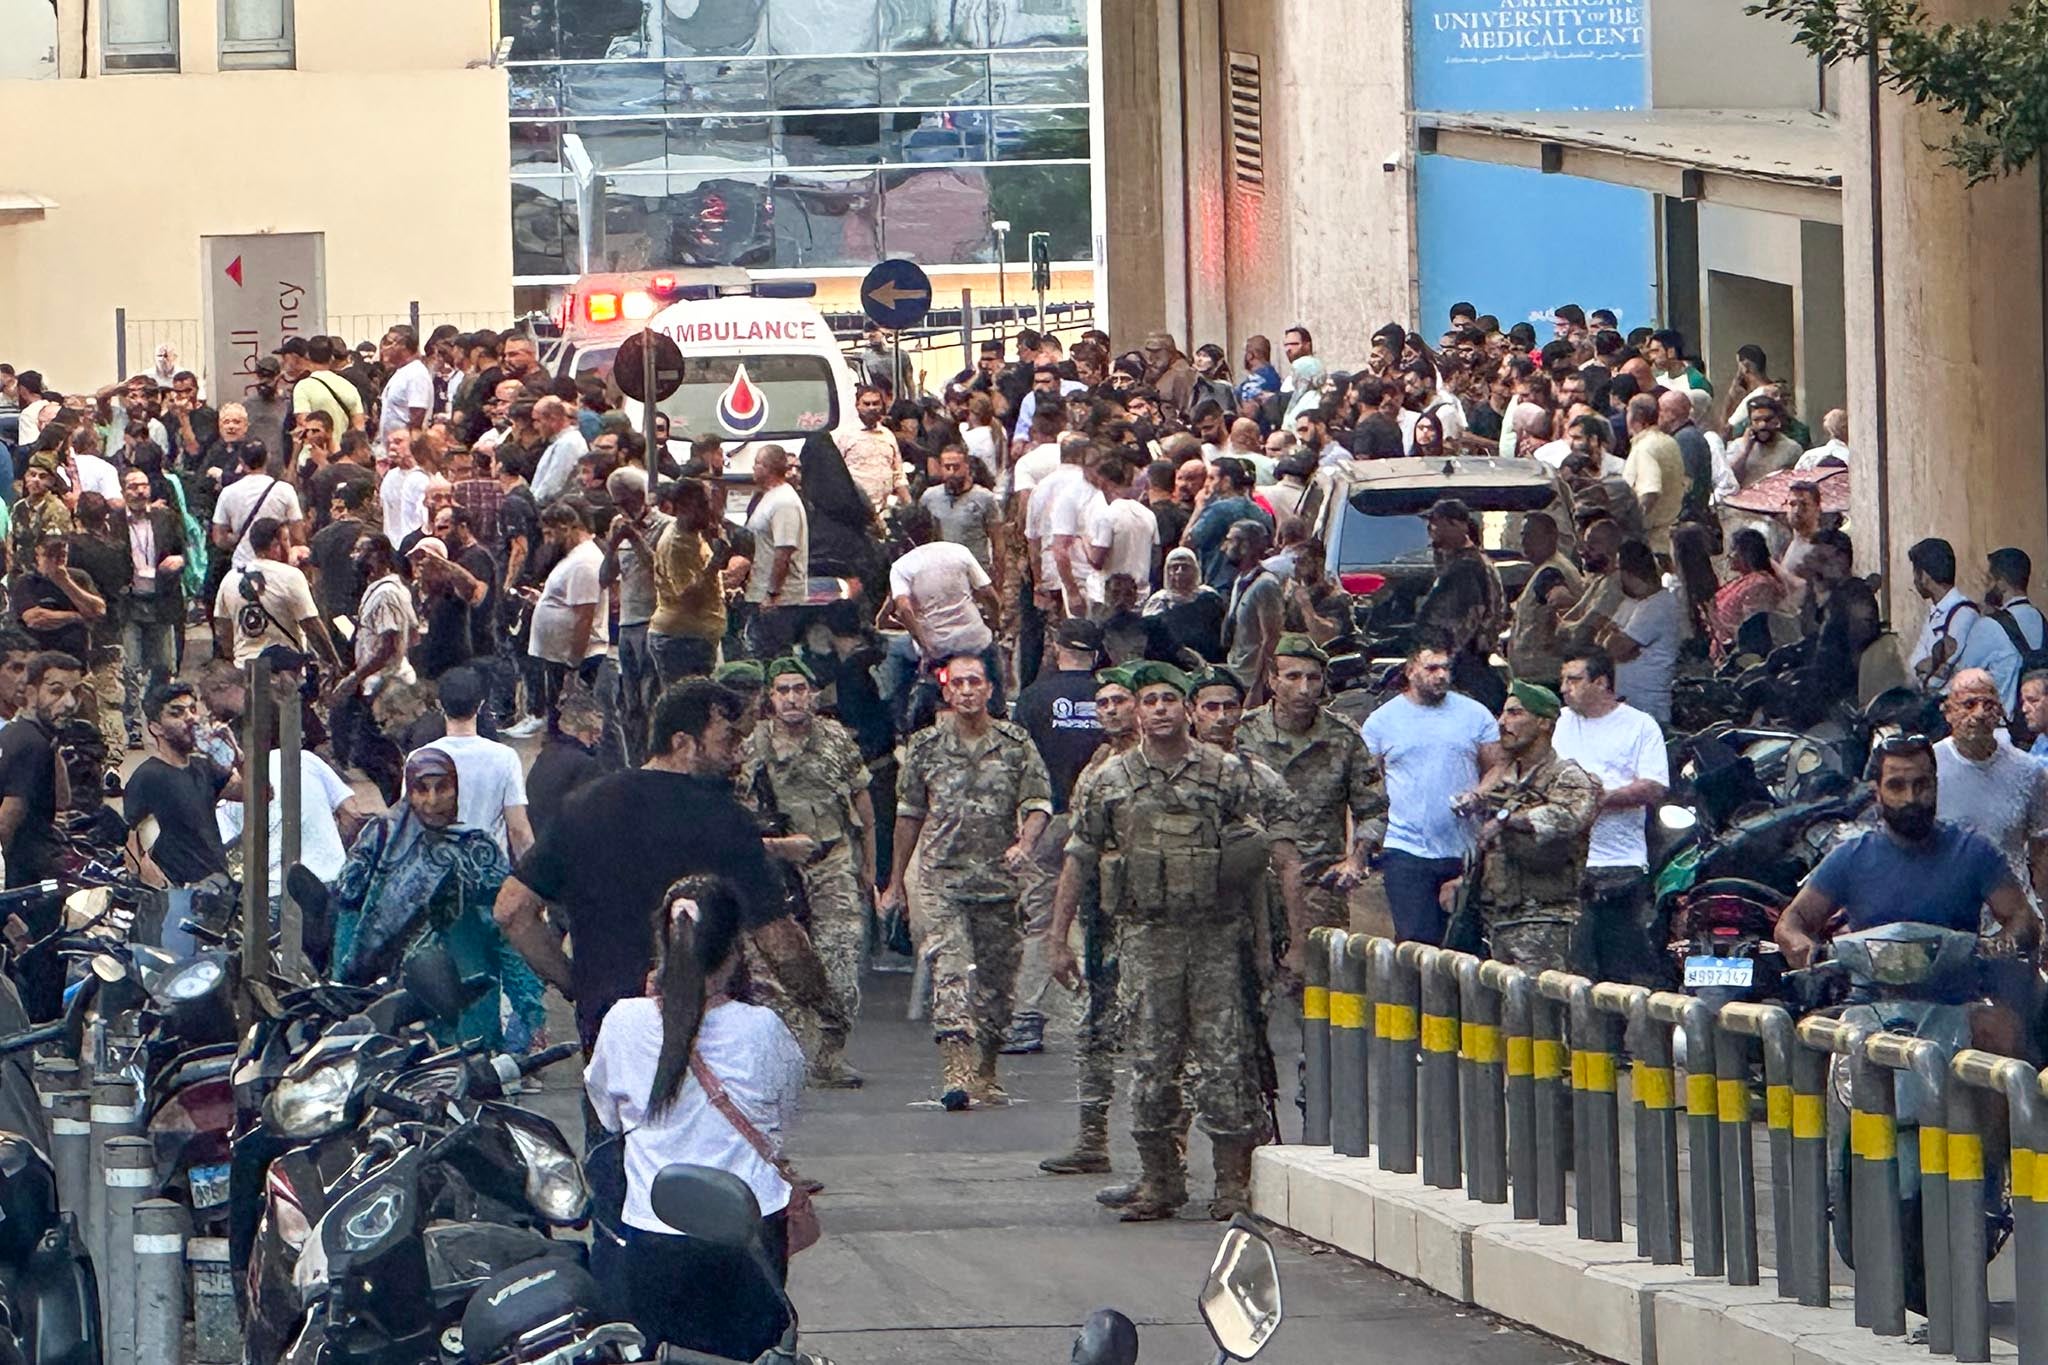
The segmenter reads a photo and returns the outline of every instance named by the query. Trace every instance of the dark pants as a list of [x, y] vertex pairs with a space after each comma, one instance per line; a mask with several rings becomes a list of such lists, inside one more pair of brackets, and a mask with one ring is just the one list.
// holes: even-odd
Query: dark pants
[[665, 635], [650, 632], [647, 638], [648, 651], [659, 680], [658, 688], [663, 690], [687, 677], [708, 675], [716, 664], [719, 641], [694, 637]]
[[337, 746], [378, 788], [387, 806], [397, 803], [402, 787], [404, 756], [397, 743], [384, 734], [375, 721], [371, 699], [359, 690], [339, 702], [330, 713], [330, 727], [337, 737]]
[[751, 657], [764, 662], [788, 652], [800, 626], [801, 609], [797, 607], [774, 607], [758, 606], [746, 626], [745, 639]]
[[1031, 574], [1022, 574], [1020, 578], [1018, 631], [1016, 652], [1017, 684], [1020, 691], [1034, 681], [1040, 670], [1045, 643], [1046, 614], [1035, 602]]
[[542, 701], [549, 734], [559, 733], [559, 707], [570, 678], [574, 677], [595, 696], [597, 678], [605, 656], [592, 656], [576, 666], [550, 660], [542, 660]]
[[1382, 855], [1381, 870], [1397, 941], [1418, 941], [1435, 946], [1441, 943], [1447, 919], [1438, 897], [1443, 885], [1460, 874], [1464, 865], [1460, 858], [1424, 858], [1396, 849], [1386, 849]]
[[649, 648], [650, 636], [646, 622], [630, 625], [620, 625], [618, 635], [618, 719], [624, 740], [624, 762], [635, 768], [644, 760], [652, 701], [657, 688], [655, 669]]
[[[651, 1342], [658, 1341], [732, 1361], [752, 1361], [776, 1344], [788, 1322], [779, 1297], [762, 1281], [749, 1256], [687, 1237], [627, 1228], [618, 1275], [601, 1281], [623, 1285], [631, 1318]], [[763, 1218], [762, 1229], [770, 1264], [787, 1280], [787, 1213], [779, 1211]]]
[[1648, 873], [1644, 868], [1588, 867], [1583, 885], [1583, 906], [1574, 947], [1574, 970], [1596, 981], [1620, 982], [1658, 988], [1666, 978], [1662, 957], [1652, 943], [1650, 920], [1652, 906]]

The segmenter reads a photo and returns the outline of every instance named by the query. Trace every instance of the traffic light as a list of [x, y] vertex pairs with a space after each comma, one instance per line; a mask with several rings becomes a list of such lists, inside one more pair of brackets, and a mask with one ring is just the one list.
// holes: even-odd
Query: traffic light
[[1035, 292], [1043, 293], [1051, 288], [1051, 245], [1049, 232], [1034, 232], [1029, 235], [1029, 252], [1032, 274], [1032, 287]]

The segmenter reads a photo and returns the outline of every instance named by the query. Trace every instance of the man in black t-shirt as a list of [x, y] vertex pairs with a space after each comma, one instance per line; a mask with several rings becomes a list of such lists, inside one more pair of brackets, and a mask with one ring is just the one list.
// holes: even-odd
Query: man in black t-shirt
[[84, 663], [90, 654], [89, 623], [106, 613], [106, 601], [93, 592], [89, 578], [69, 565], [70, 542], [62, 537], [48, 537], [37, 544], [34, 571], [14, 576], [10, 596], [11, 609], [41, 650], [62, 652]]
[[323, 624], [331, 628], [335, 616], [354, 616], [363, 591], [354, 560], [355, 547], [368, 529], [361, 516], [372, 496], [373, 484], [351, 482], [337, 486], [332, 500], [330, 521], [312, 536], [309, 547], [310, 564], [314, 572], [313, 591]]
[[499, 603], [498, 565], [489, 550], [478, 541], [468, 512], [458, 507], [448, 507], [436, 512], [432, 525], [434, 535], [442, 541], [452, 561], [485, 587], [485, 594], [470, 609], [471, 655], [475, 660], [489, 660], [495, 652]]
[[[183, 888], [228, 871], [214, 808], [234, 779], [232, 774], [198, 751], [196, 727], [205, 713], [194, 687], [187, 682], [173, 682], [153, 687], [144, 702], [144, 715], [156, 751], [127, 779], [122, 812], [129, 827], [129, 850], [146, 884]], [[145, 824], [154, 820], [153, 833]]]
[[[27, 705], [0, 729], [0, 853], [5, 855], [5, 885], [11, 890], [60, 875], [63, 846], [56, 824], [57, 811], [70, 799], [69, 781], [60, 768], [55, 740], [57, 730], [74, 713], [84, 675], [84, 664], [74, 656], [48, 651], [33, 655], [27, 669]], [[63, 963], [54, 953], [44, 953], [18, 967], [23, 1002], [33, 1021], [54, 1018], [62, 1007]], [[57, 925], [62, 903], [53, 897], [47, 904], [28, 909], [20, 914], [34, 938], [49, 934]]]
[[[587, 1053], [612, 1002], [642, 993], [653, 956], [651, 918], [672, 882], [691, 874], [719, 875], [731, 880], [746, 909], [746, 929], [757, 938], [780, 920], [799, 936], [801, 932], [785, 914], [780, 873], [770, 870], [757, 817], [738, 801], [731, 784], [739, 758], [742, 702], [736, 694], [708, 680], [693, 680], [664, 692], [653, 711], [649, 760], [643, 768], [606, 775], [576, 792], [500, 891], [494, 915], [509, 940], [541, 976], [575, 1002], [578, 1033]], [[575, 950], [573, 961], [540, 917], [544, 903], [564, 911]]]
[[1099, 658], [1102, 630], [1086, 618], [1069, 618], [1057, 628], [1055, 669], [1043, 673], [1017, 696], [1013, 717], [1030, 735], [1048, 769], [1053, 792], [1055, 819], [1064, 811], [1075, 780], [1104, 738], [1096, 717], [1094, 669]]

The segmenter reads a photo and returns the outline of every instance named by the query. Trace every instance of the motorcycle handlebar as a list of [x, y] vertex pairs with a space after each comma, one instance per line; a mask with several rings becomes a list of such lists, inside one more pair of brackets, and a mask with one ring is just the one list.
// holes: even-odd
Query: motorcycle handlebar
[[431, 1121], [435, 1116], [434, 1110], [426, 1105], [380, 1086], [373, 1086], [368, 1093], [370, 1103], [403, 1119], [421, 1122]]
[[564, 1042], [520, 1058], [517, 1063], [518, 1073], [521, 1077], [529, 1076], [558, 1062], [567, 1060], [581, 1052], [580, 1042]]

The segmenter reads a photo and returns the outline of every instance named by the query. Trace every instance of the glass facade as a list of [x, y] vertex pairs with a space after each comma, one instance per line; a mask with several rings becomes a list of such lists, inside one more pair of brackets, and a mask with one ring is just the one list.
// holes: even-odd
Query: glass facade
[[563, 137], [575, 133], [603, 181], [604, 256], [609, 269], [702, 266], [796, 269], [864, 267], [885, 256], [907, 256], [931, 265], [993, 262], [992, 221], [1012, 222], [1012, 257], [1022, 253], [1026, 228], [1051, 231], [1055, 260], [1088, 260], [1091, 250], [1087, 0], [502, 0], [502, 32], [512, 39], [510, 133], [515, 272], [525, 277], [577, 273], [579, 200], [564, 157]]

